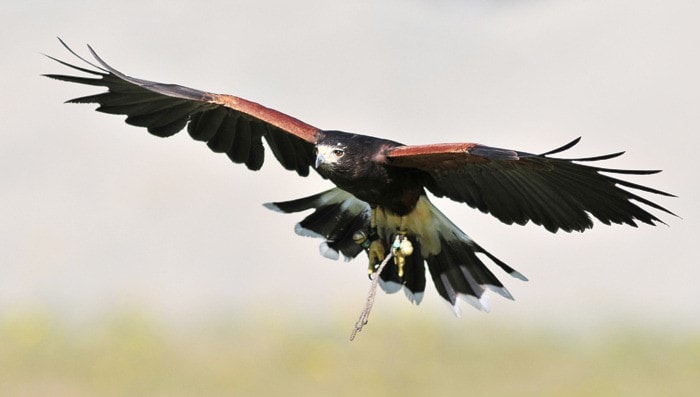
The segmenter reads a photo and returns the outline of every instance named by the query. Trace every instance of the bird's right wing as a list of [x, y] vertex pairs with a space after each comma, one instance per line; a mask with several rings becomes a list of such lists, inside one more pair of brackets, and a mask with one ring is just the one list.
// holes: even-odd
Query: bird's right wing
[[180, 131], [186, 126], [189, 133], [196, 140], [205, 141], [213, 152], [225, 152], [232, 161], [245, 164], [251, 170], [261, 169], [264, 160], [263, 137], [267, 142], [274, 155], [286, 169], [296, 171], [299, 175], [306, 176], [314, 160], [313, 150], [319, 129], [290, 116], [247, 100], [230, 95], [215, 94], [173, 84], [164, 84], [130, 77], [109, 66], [88, 46], [89, 50], [99, 65], [88, 61], [76, 53], [59, 39], [62, 44], [75, 56], [96, 70], [76, 66], [52, 57], [50, 58], [73, 69], [100, 77], [96, 78], [55, 74], [44, 75], [50, 78], [87, 85], [107, 87], [107, 92], [74, 99], [67, 101], [73, 103], [96, 103], [100, 105], [97, 110], [105, 113], [126, 115], [128, 124], [147, 128], [151, 134], [162, 137], [170, 136]]

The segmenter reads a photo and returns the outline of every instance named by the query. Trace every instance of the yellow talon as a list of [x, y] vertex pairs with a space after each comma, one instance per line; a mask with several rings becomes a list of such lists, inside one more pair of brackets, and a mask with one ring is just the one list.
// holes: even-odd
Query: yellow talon
[[370, 243], [369, 248], [369, 257], [368, 274], [371, 275], [373, 274], [378, 264], [379, 264], [385, 259], [385, 254], [384, 247], [380, 240], [375, 240]]

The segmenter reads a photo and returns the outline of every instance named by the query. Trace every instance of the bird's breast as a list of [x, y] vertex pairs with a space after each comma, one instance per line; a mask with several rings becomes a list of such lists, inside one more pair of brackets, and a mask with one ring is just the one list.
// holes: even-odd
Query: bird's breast
[[410, 175], [394, 175], [390, 173], [379, 173], [368, 173], [364, 175], [350, 178], [330, 178], [338, 187], [352, 194], [359, 199], [373, 205], [380, 206], [398, 215], [404, 215], [412, 211], [416, 204], [420, 196], [425, 194], [422, 185], [418, 179], [410, 177]]

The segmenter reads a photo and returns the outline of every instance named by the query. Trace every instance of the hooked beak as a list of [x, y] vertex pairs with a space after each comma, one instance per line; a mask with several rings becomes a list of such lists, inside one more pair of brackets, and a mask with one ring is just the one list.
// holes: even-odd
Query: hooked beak
[[319, 150], [317, 153], [317, 154], [314, 167], [317, 169], [322, 164], [326, 162], [326, 157], [325, 157], [323, 152]]

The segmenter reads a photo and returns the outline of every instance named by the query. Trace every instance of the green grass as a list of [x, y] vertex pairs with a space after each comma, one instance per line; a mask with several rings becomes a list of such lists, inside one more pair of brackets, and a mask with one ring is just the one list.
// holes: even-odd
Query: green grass
[[637, 329], [619, 329], [584, 338], [545, 331], [500, 325], [481, 326], [469, 325], [465, 319], [449, 322], [399, 314], [381, 321], [374, 318], [354, 343], [347, 340], [354, 317], [342, 315], [336, 323], [288, 318], [273, 320], [247, 317], [236, 321], [211, 321], [173, 328], [144, 315], [124, 313], [105, 319], [72, 325], [45, 313], [25, 313], [0, 318], [0, 396], [229, 396], [233, 395], [390, 396], [498, 395], [503, 396], [621, 396], [696, 395], [700, 387], [700, 335], [668, 335]]

